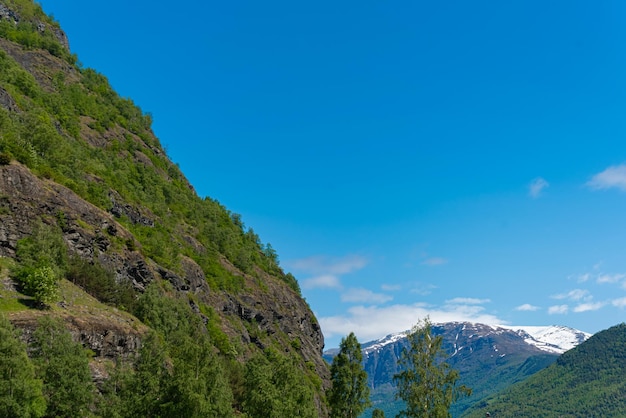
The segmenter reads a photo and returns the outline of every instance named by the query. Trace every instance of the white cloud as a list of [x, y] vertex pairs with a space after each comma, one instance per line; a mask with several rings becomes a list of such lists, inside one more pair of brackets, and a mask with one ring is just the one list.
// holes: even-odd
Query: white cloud
[[502, 319], [485, 312], [483, 307], [476, 305], [454, 305], [442, 307], [434, 307], [421, 303], [410, 305], [392, 305], [383, 307], [369, 306], [357, 306], [350, 308], [346, 314], [319, 318], [320, 323], [325, 337], [329, 338], [345, 336], [351, 332], [355, 333], [361, 342], [365, 342], [380, 338], [391, 333], [400, 332], [408, 330], [420, 320], [428, 316], [432, 322], [468, 321], [495, 325], [506, 323]]
[[588, 290], [580, 289], [574, 289], [566, 293], [554, 295], [551, 297], [554, 299], [561, 300], [566, 299], [574, 301], [578, 301], [583, 300], [587, 301], [593, 299]]
[[302, 281], [302, 287], [306, 289], [323, 288], [332, 288], [339, 289], [342, 287], [339, 278], [336, 276], [328, 274], [329, 275], [322, 275], [306, 279]]
[[600, 190], [612, 188], [616, 188], [626, 192], [626, 164], [621, 164], [623, 165], [611, 166], [603, 171], [593, 176], [586, 184], [589, 188], [596, 190]]
[[490, 299], [465, 298], [460, 297], [445, 301], [447, 305], [452, 305], [464, 304], [471, 305], [476, 305], [480, 304], [489, 303]]
[[350, 255], [343, 257], [337, 258], [325, 256], [315, 256], [289, 261], [285, 263], [291, 269], [302, 272], [312, 274], [329, 274], [338, 275], [347, 274], [361, 269], [368, 264], [368, 260], [364, 257], [357, 255]]
[[393, 284], [382, 284], [381, 287], [382, 290], [387, 291], [398, 291], [402, 289], [402, 287], [401, 285]]
[[410, 290], [410, 293], [415, 294], [422, 296], [425, 296], [431, 294], [433, 289], [437, 288], [436, 287], [435, 285], [429, 284], [415, 283]]
[[537, 198], [541, 195], [542, 191], [548, 187], [549, 187], [549, 183], [544, 179], [540, 177], [533, 179], [529, 186], [528, 185], [529, 191], [529, 196], [533, 198]]
[[539, 307], [526, 303], [527, 304], [523, 304], [515, 308], [516, 311], [536, 311], [540, 309]]
[[422, 265], [431, 266], [438, 266], [443, 265], [448, 263], [448, 260], [444, 258], [440, 257], [429, 257], [421, 262]]
[[601, 284], [608, 283], [616, 283], [620, 281], [626, 277], [626, 275], [624, 274], [601, 274], [603, 275], [599, 275], [597, 279], [597, 283]]
[[548, 308], [548, 313], [551, 314], [565, 314], [567, 313], [569, 308], [568, 305], [556, 305]]
[[388, 295], [380, 293], [375, 293], [367, 289], [361, 288], [353, 288], [349, 289], [341, 295], [341, 300], [344, 302], [363, 303], [367, 303], [380, 304], [391, 301], [393, 298]]
[[578, 276], [578, 282], [583, 283], [583, 282], [587, 282], [591, 277], [592, 276], [588, 273], [586, 273]]
[[595, 311], [601, 309], [606, 304], [603, 302], [597, 302], [595, 303], [584, 303], [580, 304], [573, 309], [574, 312], [581, 313], [579, 312]]
[[622, 298], [615, 299], [611, 302], [613, 306], [620, 308], [626, 308], [626, 297], [622, 297]]
[[321, 288], [340, 289], [344, 288], [341, 284], [340, 275], [347, 274], [359, 270], [366, 266], [368, 261], [366, 258], [356, 255], [351, 255], [345, 257], [335, 258], [324, 256], [314, 256], [295, 260], [287, 261], [285, 265], [297, 272], [312, 275], [313, 277], [307, 278], [301, 281], [303, 288], [308, 289]]

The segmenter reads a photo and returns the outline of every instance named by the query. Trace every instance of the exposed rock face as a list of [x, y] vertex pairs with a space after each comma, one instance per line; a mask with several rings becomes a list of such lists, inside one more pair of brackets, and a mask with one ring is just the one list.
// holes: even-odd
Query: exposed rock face
[[[265, 289], [260, 288], [257, 279], [240, 272], [224, 258], [221, 262], [235, 274], [243, 277], [247, 291], [235, 295], [220, 291], [214, 292], [209, 289], [202, 270], [191, 258], [182, 258], [182, 274], [163, 268], [137, 251], [124, 248], [113, 250], [112, 241], [123, 242], [134, 239], [130, 232], [116, 221], [116, 217], [85, 201], [70, 190], [51, 181], [37, 178], [25, 167], [17, 163], [0, 167], [0, 207], [7, 208], [0, 213], [0, 256], [14, 257], [18, 240], [30, 234], [37, 218], [49, 223], [57, 223], [61, 213], [63, 220], [63, 236], [71, 252], [86, 259], [97, 259], [105, 266], [116, 272], [117, 279], [129, 281], [140, 291], [156, 278], [162, 278], [170, 282], [176, 290], [195, 294], [199, 299], [208, 303], [227, 320], [223, 321], [226, 333], [246, 343], [253, 343], [263, 349], [262, 341], [249, 333], [246, 327], [236, 327], [229, 318], [236, 318], [255, 327], [264, 335], [284, 334], [299, 347], [304, 358], [314, 364], [322, 377], [327, 377], [326, 367], [321, 357], [324, 341], [319, 324], [306, 303], [291, 289], [283, 283], [266, 275], [264, 279]], [[124, 344], [129, 348], [138, 347], [135, 343]], [[128, 208], [126, 204], [117, 203], [118, 207]], [[95, 341], [105, 336], [90, 338]]]
[[[128, 229], [137, 225], [147, 229], [162, 226], [164, 221], [140, 203], [126, 201], [118, 191], [105, 187], [106, 207], [98, 207], [86, 201], [73, 191], [49, 179], [37, 177], [26, 166], [14, 161], [7, 165], [0, 165], [0, 257], [15, 258], [18, 241], [30, 235], [38, 222], [59, 226], [70, 253], [89, 261], [97, 262], [114, 273], [117, 281], [131, 283], [140, 293], [154, 280], [166, 280], [177, 291], [188, 295], [192, 309], [201, 316], [201, 304], [209, 306], [218, 316], [223, 332], [244, 349], [236, 354], [241, 361], [270, 343], [282, 345], [283, 351], [299, 354], [303, 368], [314, 369], [326, 388], [329, 384], [329, 370], [322, 358], [324, 341], [319, 324], [306, 302], [283, 281], [258, 269], [253, 276], [242, 272], [223, 256], [217, 262], [244, 285], [235, 293], [210, 288], [200, 265], [190, 257], [182, 255], [174, 268], [165, 267], [146, 256], [139, 242]], [[131, 355], [139, 349], [144, 329], [141, 324], [124, 323], [123, 316], [106, 320], [86, 314], [79, 317], [67, 315], [64, 319], [75, 338], [91, 349], [101, 358], [112, 358], [118, 355]], [[134, 141], [135, 151], [120, 150], [120, 158], [131, 157], [133, 162], [147, 170], [153, 170], [168, 181], [177, 181], [193, 191], [192, 187], [170, 162], [156, 166], [150, 158], [166, 156], [154, 145], [159, 142], [154, 138], [146, 140], [117, 124], [100, 131], [89, 127], [90, 116], [82, 115], [80, 121], [80, 138], [74, 139], [94, 148], [105, 148], [112, 142]], [[77, 82], [82, 77], [75, 67], [43, 50], [30, 50], [0, 37], [0, 48], [32, 75], [44, 91], [54, 91], [53, 75], [62, 72], [67, 83]], [[175, 233], [198, 254], [206, 254], [207, 250], [191, 231], [194, 225], [182, 225]], [[26, 339], [35, 327], [38, 311], [12, 315], [11, 320], [25, 331]], [[21, 110], [8, 92], [0, 88], [0, 107], [18, 114]], [[0, 19], [19, 20], [19, 16], [0, 1]], [[86, 173], [85, 180], [106, 187], [103, 181], [95, 175]], [[327, 415], [320, 397], [318, 401], [320, 416]], [[64, 137], [70, 137], [57, 122], [57, 131]]]

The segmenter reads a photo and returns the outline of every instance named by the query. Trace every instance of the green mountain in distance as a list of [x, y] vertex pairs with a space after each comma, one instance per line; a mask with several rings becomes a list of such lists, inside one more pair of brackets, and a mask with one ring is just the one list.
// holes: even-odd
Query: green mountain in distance
[[622, 323], [594, 335], [585, 342], [561, 355], [554, 364], [528, 378], [473, 406], [465, 416], [472, 418], [484, 417], [487, 412], [496, 418], [513, 417], [619, 417], [626, 416], [626, 332], [626, 324]]

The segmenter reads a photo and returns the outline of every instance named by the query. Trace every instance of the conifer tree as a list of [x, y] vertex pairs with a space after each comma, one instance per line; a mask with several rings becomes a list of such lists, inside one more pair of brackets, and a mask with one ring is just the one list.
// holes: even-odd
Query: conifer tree
[[354, 333], [350, 333], [346, 338], [343, 338], [340, 344], [340, 352], [334, 359], [331, 368], [331, 375], [332, 385], [329, 395], [329, 401], [331, 409], [331, 417], [336, 418], [356, 418], [370, 405], [369, 394], [369, 388], [367, 385], [367, 373], [363, 370], [361, 347]]
[[402, 371], [393, 376], [398, 386], [397, 399], [401, 399], [406, 402], [406, 408], [399, 413], [398, 417], [418, 418], [416, 417], [447, 418], [451, 417], [449, 410], [452, 403], [457, 400], [459, 396], [471, 394], [471, 390], [463, 385], [459, 386], [457, 384], [459, 373], [444, 362], [446, 355], [442, 348], [443, 337], [439, 336], [435, 337], [431, 332], [431, 324], [428, 317], [414, 326], [408, 337], [409, 348], [403, 350], [399, 363]]
[[6, 318], [0, 314], [0, 417], [37, 418], [43, 416], [46, 408], [46, 404], [42, 392], [42, 381], [36, 378], [34, 368], [26, 352], [26, 346], [19, 340], [17, 332]]

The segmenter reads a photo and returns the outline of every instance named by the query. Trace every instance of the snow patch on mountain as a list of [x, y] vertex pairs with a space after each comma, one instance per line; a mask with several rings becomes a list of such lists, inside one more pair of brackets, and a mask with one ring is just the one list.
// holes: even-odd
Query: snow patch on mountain
[[572, 349], [592, 336], [592, 334], [577, 330], [569, 327], [553, 325], [551, 326], [515, 326], [501, 325], [500, 327], [509, 329], [514, 331], [523, 338], [527, 343], [535, 346], [544, 351], [561, 354], [570, 349]]
[[[591, 334], [568, 327], [555, 325], [549, 326], [522, 326], [500, 325], [492, 325], [469, 323], [463, 323], [463, 330], [471, 330], [472, 334], [468, 338], [479, 338], [491, 334], [500, 334], [506, 332], [514, 332], [524, 339], [527, 344], [534, 346], [543, 351], [551, 353], [561, 354], [570, 349], [575, 347], [589, 338]], [[377, 352], [387, 345], [392, 344], [406, 337], [410, 331], [402, 332], [391, 334], [377, 340], [366, 343], [362, 345], [363, 353], [367, 356], [371, 353]], [[446, 323], [432, 324], [432, 325], [445, 327]], [[455, 345], [455, 354], [460, 349]]]

